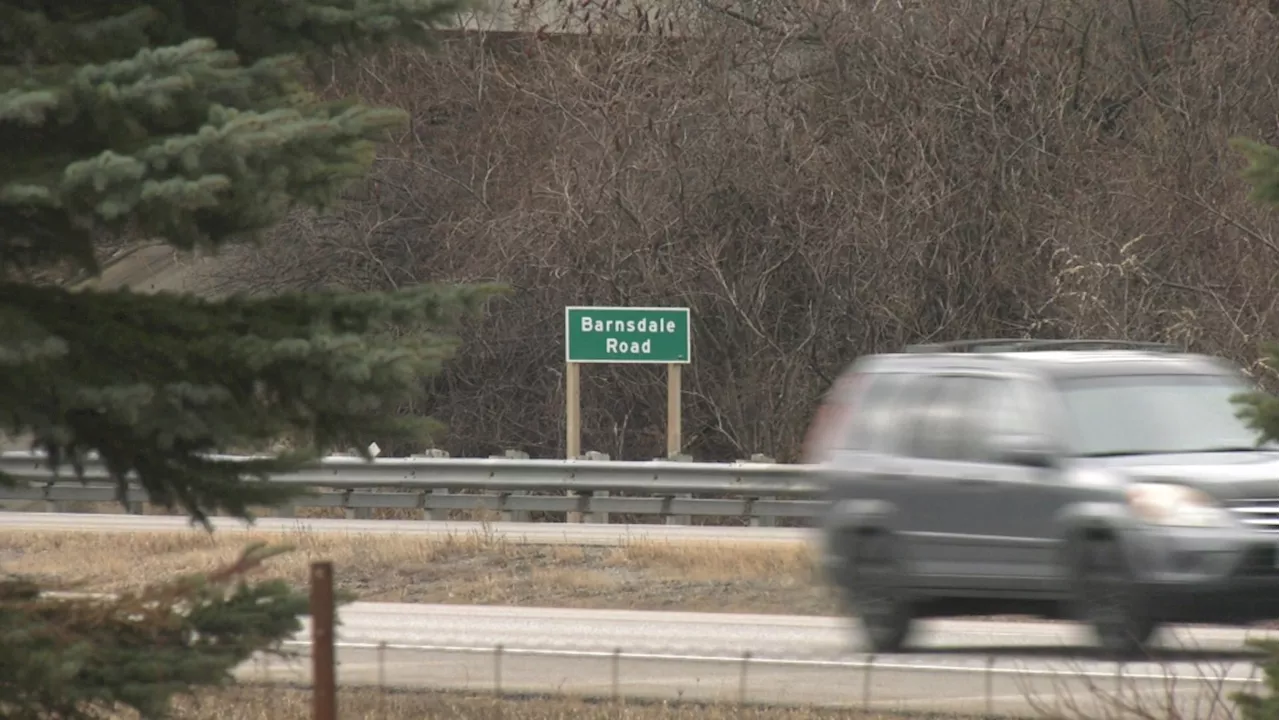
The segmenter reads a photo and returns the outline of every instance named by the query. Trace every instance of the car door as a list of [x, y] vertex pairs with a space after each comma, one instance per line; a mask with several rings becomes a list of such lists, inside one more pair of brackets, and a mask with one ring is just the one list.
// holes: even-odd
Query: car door
[[914, 422], [927, 408], [930, 395], [936, 388], [932, 374], [916, 372], [886, 372], [867, 379], [862, 391], [850, 407], [851, 417], [843, 426], [844, 437], [836, 440], [826, 474], [830, 522], [876, 525], [894, 533], [908, 574], [915, 575], [920, 558], [911, 544], [912, 533], [923, 521], [915, 507], [919, 502], [920, 489], [913, 459], [903, 455], [905, 438]]
[[983, 558], [966, 571], [985, 575], [989, 584], [1012, 590], [1049, 591], [1059, 566], [1053, 561], [1058, 542], [1054, 521], [1060, 507], [1069, 499], [1058, 468], [1027, 464], [1002, 457], [996, 439], [1017, 436], [1039, 438], [1049, 445], [1052, 434], [1048, 420], [1049, 399], [1045, 390], [1034, 378], [1015, 374], [990, 374], [977, 379], [965, 443], [966, 461], [974, 476], [981, 479], [969, 492], [957, 498], [956, 509], [965, 516], [966, 531]]
[[869, 374], [863, 381], [865, 385], [852, 401], [848, 410], [850, 417], [841, 424], [841, 436], [833, 439], [830, 457], [823, 472], [827, 485], [828, 502], [875, 500], [892, 504], [898, 489], [901, 464], [894, 452], [903, 406], [911, 403], [910, 396], [918, 376], [910, 373], [878, 372]]
[[980, 391], [981, 377], [965, 371], [951, 371], [934, 375], [926, 392], [921, 395], [916, 414], [904, 421], [903, 445], [900, 452], [910, 466], [902, 485], [904, 513], [909, 516], [909, 543], [921, 584], [936, 588], [962, 588], [974, 585], [977, 579], [993, 575], [983, 536], [986, 530], [981, 514], [990, 503], [995, 486], [984, 477], [982, 464], [973, 461], [972, 440], [973, 407]]

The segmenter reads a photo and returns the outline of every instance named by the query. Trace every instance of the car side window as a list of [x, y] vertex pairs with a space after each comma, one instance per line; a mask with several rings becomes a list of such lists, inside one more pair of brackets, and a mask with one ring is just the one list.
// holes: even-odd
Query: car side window
[[918, 457], [943, 460], [962, 460], [972, 458], [975, 454], [973, 446], [973, 426], [974, 404], [983, 378], [968, 375], [956, 374], [935, 377], [936, 391], [930, 396], [928, 405], [919, 419], [912, 443], [913, 454]]
[[980, 434], [980, 451], [982, 459], [994, 462], [993, 453], [987, 443], [991, 438], [1014, 435], [1043, 435], [1047, 430], [1043, 417], [1037, 408], [1033, 389], [1027, 381], [1015, 378], [993, 377], [986, 382], [977, 407], [974, 426]]
[[955, 376], [956, 389], [953, 395], [953, 409], [951, 413], [951, 423], [948, 429], [946, 452], [946, 459], [972, 461], [979, 460], [982, 455], [980, 424], [981, 420], [983, 393], [991, 379], [985, 376]]
[[892, 433], [901, 392], [907, 383], [907, 375], [900, 373], [874, 373], [869, 376], [869, 384], [859, 396], [851, 399], [852, 406], [851, 411], [852, 417], [842, 444], [843, 449], [859, 451], [882, 451], [886, 440]]
[[900, 403], [897, 409], [892, 451], [901, 455], [913, 457], [931, 457], [933, 452], [932, 426], [937, 412], [935, 405], [940, 402], [944, 389], [940, 376], [930, 375], [915, 376], [900, 397]]

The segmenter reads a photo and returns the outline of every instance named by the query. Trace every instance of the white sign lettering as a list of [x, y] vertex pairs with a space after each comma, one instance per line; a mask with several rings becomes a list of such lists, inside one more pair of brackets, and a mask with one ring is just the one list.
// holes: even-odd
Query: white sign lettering
[[597, 320], [585, 315], [581, 319], [581, 329], [583, 333], [598, 332], [650, 333], [670, 334], [676, 332], [676, 323], [672, 320], [657, 320], [642, 318], [635, 320]]
[[642, 342], [628, 341], [622, 341], [616, 338], [606, 338], [605, 345], [606, 352], [613, 353], [649, 353], [651, 350], [651, 345], [652, 341], [647, 339]]

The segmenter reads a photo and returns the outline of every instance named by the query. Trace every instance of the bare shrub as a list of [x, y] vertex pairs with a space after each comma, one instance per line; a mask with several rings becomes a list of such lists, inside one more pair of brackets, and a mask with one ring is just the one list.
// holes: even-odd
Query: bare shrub
[[[1249, 205], [1227, 139], [1237, 134], [1276, 142], [1276, 22], [1265, 3], [1239, 0], [959, 0], [947, 3], [810, 0], [677, 0], [647, 9], [608, 0], [576, 0], [560, 5], [561, 28], [449, 36], [434, 54], [392, 48], [375, 60], [332, 68], [332, 89], [405, 108], [414, 118], [409, 131], [385, 144], [372, 177], [336, 216], [297, 215], [266, 247], [235, 257], [222, 280], [234, 287], [267, 292], [286, 287], [386, 288], [427, 281], [497, 279], [516, 289], [467, 332], [465, 347], [415, 412], [430, 412], [449, 425], [448, 451], [481, 456], [510, 447], [552, 457], [563, 449], [562, 308], [566, 304], [687, 305], [694, 311], [694, 364], [686, 371], [685, 445], [698, 459], [734, 459], [758, 452], [793, 460], [815, 402], [838, 370], [857, 356], [922, 341], [975, 336], [1103, 336], [1176, 341], [1250, 365], [1259, 340], [1277, 335], [1276, 219]], [[589, 367], [584, 374], [584, 446], [621, 458], [656, 457], [664, 447], [661, 367]]]

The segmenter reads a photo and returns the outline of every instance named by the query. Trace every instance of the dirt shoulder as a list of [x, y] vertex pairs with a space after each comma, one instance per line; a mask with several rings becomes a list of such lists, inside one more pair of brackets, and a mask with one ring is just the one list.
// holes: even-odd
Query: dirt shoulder
[[479, 535], [445, 539], [416, 536], [358, 536], [303, 533], [259, 533], [210, 536], [200, 532], [120, 534], [0, 531], [0, 570], [35, 577], [63, 589], [109, 592], [131, 589], [183, 573], [211, 569], [233, 559], [246, 544], [257, 540], [294, 545], [295, 551], [270, 561], [268, 572], [301, 587], [306, 581], [308, 563], [319, 558], [334, 561], [338, 586], [368, 601], [543, 606], [575, 608], [665, 610], [826, 615], [836, 613], [836, 603], [816, 572], [813, 551], [806, 545], [638, 542], [623, 547], [525, 546]]

